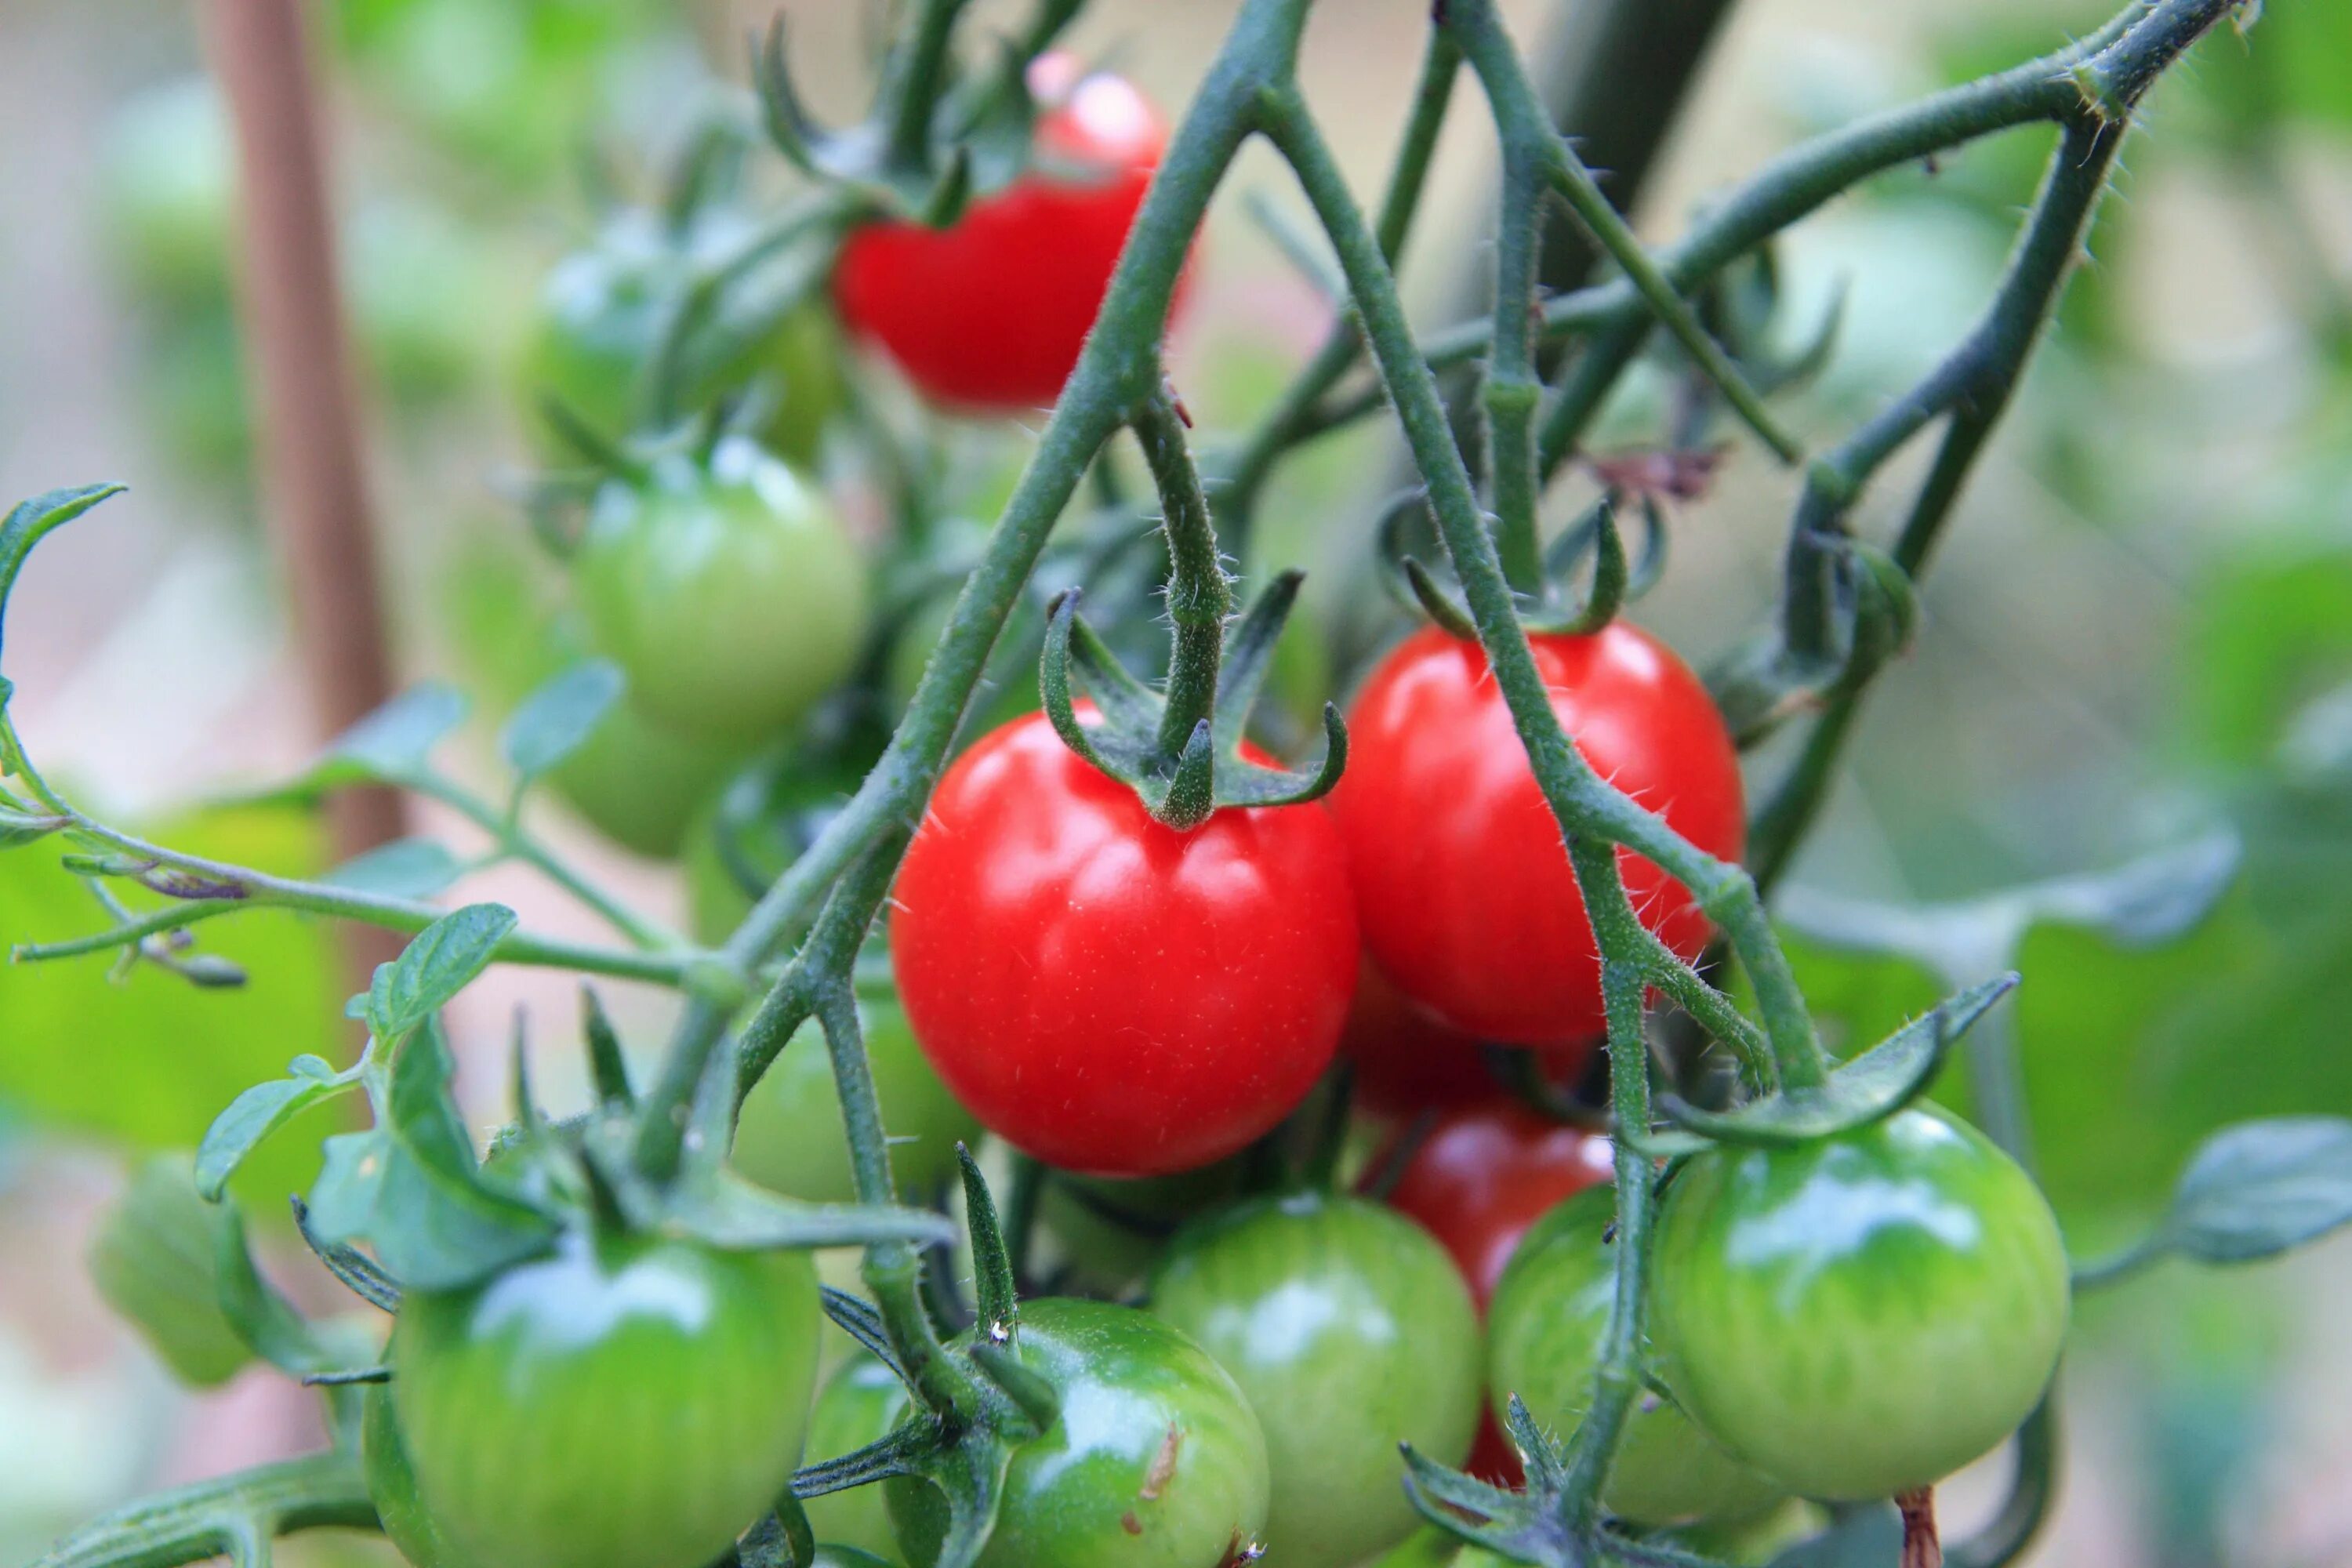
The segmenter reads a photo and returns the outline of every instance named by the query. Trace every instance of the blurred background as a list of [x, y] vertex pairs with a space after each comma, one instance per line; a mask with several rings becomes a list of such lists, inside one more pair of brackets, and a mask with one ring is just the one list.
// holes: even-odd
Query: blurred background
[[[1829, 813], [1792, 876], [1801, 976], [1839, 1037], [1868, 1040], [1945, 987], [1917, 959], [1855, 956], [1804, 936], [1819, 897], [1951, 905], [2205, 841], [2240, 846], [2231, 889], [2193, 927], [2134, 941], [2053, 921], [2029, 924], [2013, 1014], [2044, 1174], [2079, 1258], [2131, 1238], [2202, 1133], [2247, 1115], [2352, 1110], [2352, 5], [2281, 0], [2244, 45], [2224, 29], [2155, 92], [2054, 330], [1949, 530], [1916, 652], [1883, 678]], [[236, 295], [234, 142], [190, 13], [121, 0], [0, 0], [0, 497], [114, 478], [132, 493], [42, 547], [11, 605], [7, 667], [32, 752], [104, 814], [244, 862], [319, 868], [328, 853], [314, 826], [277, 813], [192, 806], [292, 773], [316, 748], [259, 507]], [[514, 672], [495, 668], [526, 529], [499, 483], [532, 459], [533, 319], [550, 267], [595, 232], [601, 183], [642, 194], [712, 97], [741, 89], [745, 37], [772, 8], [716, 0], [321, 0], [313, 8], [347, 304], [363, 373], [372, 491], [400, 678], [446, 677], [485, 697], [469, 747], [481, 775]], [[254, 979], [241, 993], [196, 992], [148, 965], [110, 984], [104, 960], [0, 971], [0, 1563], [28, 1561], [61, 1529], [146, 1487], [223, 1470], [313, 1442], [310, 1399], [262, 1371], [191, 1396], [100, 1305], [79, 1266], [91, 1222], [138, 1150], [189, 1146], [232, 1094], [304, 1050], [345, 1057], [338, 954], [321, 929], [272, 914], [212, 929]], [[2086, 1304], [2068, 1372], [2067, 1491], [2033, 1562], [2054, 1564], [2352, 1565], [2352, 1339], [2340, 1331], [2352, 1242], [2223, 1277], [2172, 1268]], [[1716, 43], [1638, 215], [1655, 241], [1782, 144], [1919, 93], [2045, 52], [2104, 16], [2079, 0], [1740, 0]], [[1791, 339], [1845, 300], [1834, 359], [1789, 417], [1822, 441], [1936, 363], [1986, 299], [2051, 137], [2029, 130], [1878, 181], [1790, 234], [1778, 257]], [[1243, 203], [1303, 213], [1280, 168], [1255, 152], [1237, 168], [1208, 232], [1178, 377], [1206, 442], [1244, 430], [1323, 334], [1328, 308]], [[1708, 498], [1679, 509], [1666, 582], [1634, 612], [1703, 665], [1759, 624], [1772, 602], [1793, 479], [1742, 446]], [[1369, 596], [1364, 535], [1392, 441], [1373, 424], [1294, 461], [1269, 500], [1255, 567], [1307, 565], [1311, 614], [1339, 625]], [[1323, 6], [1306, 47], [1306, 84], [1362, 193], [1376, 190], [1420, 54], [1425, 0], [1346, 0]], [[1441, 325], [1481, 265], [1491, 139], [1465, 89], [1404, 268], [1425, 325]], [[1234, 7], [1100, 0], [1071, 40], [1179, 110]], [[571, 983], [501, 971], [468, 994], [452, 1024], [484, 1127], [495, 1121], [508, 1017], [517, 1005], [547, 1020], [546, 1083], [566, 1082]], [[862, 5], [790, 0], [799, 82], [821, 116], [861, 108], [872, 28]], [[0, 858], [0, 939], [51, 938], [92, 930], [100, 913], [39, 854]], [[1029, 432], [940, 423], [968, 515], [991, 517]], [[651, 909], [682, 908], [675, 868], [622, 851], [554, 806], [546, 828]], [[249, 1207], [271, 1217], [306, 1175], [299, 1134], [247, 1170]], [[1667, 377], [1636, 375], [1593, 447], [1651, 440]], [[478, 889], [558, 931], [582, 918], [528, 881], [492, 873]], [[1913, 453], [1860, 509], [1864, 528], [1897, 524]], [[614, 988], [625, 1032], [656, 1038], [666, 999]], [[1992, 1473], [1953, 1492], [1954, 1534], [1999, 1494]], [[298, 1562], [389, 1556], [366, 1543], [300, 1540]], [[1507, 5], [1524, 39], [1555, 23], [1551, 0]]]

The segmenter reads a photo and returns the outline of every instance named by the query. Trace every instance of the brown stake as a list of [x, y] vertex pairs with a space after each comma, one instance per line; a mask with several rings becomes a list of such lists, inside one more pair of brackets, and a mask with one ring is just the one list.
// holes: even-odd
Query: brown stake
[[[239, 155], [242, 249], [240, 300], [257, 408], [261, 488], [289, 595], [299, 658], [320, 731], [330, 736], [381, 704], [391, 694], [392, 682], [365, 493], [356, 394], [339, 288], [333, 228], [300, 0], [208, 0], [201, 10], [209, 54], [233, 110]], [[329, 819], [336, 854], [347, 858], [402, 836], [404, 814], [396, 792], [374, 787], [340, 792], [331, 804]], [[349, 948], [362, 974], [387, 952], [389, 933], [356, 929]]]
[[1894, 1500], [1902, 1517], [1903, 1542], [1900, 1559], [1901, 1568], [1941, 1568], [1944, 1561], [1937, 1521], [1933, 1487], [1927, 1487], [1895, 1494]]

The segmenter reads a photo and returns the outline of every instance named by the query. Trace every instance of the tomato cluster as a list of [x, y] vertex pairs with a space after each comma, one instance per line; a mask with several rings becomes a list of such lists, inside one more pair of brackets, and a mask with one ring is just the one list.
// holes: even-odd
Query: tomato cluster
[[[1594, 1408], [1622, 1286], [1612, 1143], [1589, 1128], [1602, 1014], [1598, 946], [1553, 815], [1480, 645], [1433, 627], [1402, 640], [1360, 681], [1348, 721], [1346, 769], [1327, 800], [1219, 792], [1224, 765], [1273, 767], [1223, 728], [1206, 807], [1186, 815], [1067, 727], [1111, 732], [1104, 712], [984, 703], [908, 834], [879, 938], [857, 960], [856, 1005], [892, 1183], [901, 1199], [944, 1205], [966, 1142], [1017, 1169], [1005, 1259], [982, 1190], [966, 1187], [971, 1268], [876, 1262], [876, 1300], [903, 1285], [930, 1340], [835, 1297], [827, 1306], [863, 1344], [820, 1382], [820, 1292], [803, 1252], [730, 1248], [728, 1202], [838, 1216], [725, 1186], [715, 1239], [598, 1190], [548, 1249], [458, 1289], [410, 1290], [357, 1425], [379, 1521], [415, 1568], [697, 1568], [719, 1559], [801, 1479], [822, 1563], [932, 1568], [979, 1474], [995, 1492], [982, 1568], [1229, 1568], [1262, 1546], [1279, 1568], [1351, 1568], [1413, 1535], [1398, 1446], [1510, 1488], [1527, 1481], [1498, 1420], [1513, 1397], [1563, 1437]], [[853, 212], [814, 300], [696, 348], [668, 337], [747, 228], [727, 211], [617, 217], [549, 284], [530, 371], [592, 475], [573, 494], [563, 603], [518, 620], [533, 683], [581, 656], [617, 666], [625, 695], [550, 779], [608, 836], [646, 853], [687, 856], [699, 934], [719, 942], [876, 763], [956, 575], [915, 500], [868, 527], [876, 476], [837, 471], [863, 384], [831, 337], [870, 346], [935, 406], [1002, 415], [1050, 404], [1073, 371], [1164, 146], [1162, 124], [1128, 84], [1049, 56], [1034, 69], [1034, 156], [937, 227], [873, 205]], [[2066, 1264], [2046, 1206], [2017, 1166], [1954, 1121], [1909, 1110], [1811, 1144], [1711, 1147], [1664, 1172], [1641, 1382], [1600, 1501], [1625, 1529], [1783, 1530], [1793, 1500], [1860, 1501], [1927, 1485], [2003, 1438], [2047, 1387], [2067, 1319]], [[1736, 748], [1705, 686], [1662, 640], [1622, 623], [1529, 638], [1538, 672], [1583, 763], [1708, 856], [1737, 861], [1747, 822]], [[740, 1097], [732, 1147], [698, 1124], [712, 1170], [805, 1205], [873, 1203], [874, 1161], [855, 1179], [833, 1058], [812, 1024]], [[1698, 900], [1655, 864], [1619, 852], [1635, 913], [1667, 952], [1696, 960], [1713, 933]], [[585, 1186], [606, 1180], [594, 1127], [574, 1131]], [[946, 1365], [974, 1380], [961, 1405], [921, 1374]], [[238, 1345], [193, 1348], [205, 1373], [240, 1364]], [[816, 1494], [877, 1452], [868, 1484]]]

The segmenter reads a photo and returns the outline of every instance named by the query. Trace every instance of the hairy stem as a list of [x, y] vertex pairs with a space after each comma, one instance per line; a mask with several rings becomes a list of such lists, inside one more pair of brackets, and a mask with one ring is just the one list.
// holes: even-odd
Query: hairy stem
[[1144, 403], [1131, 421], [1160, 493], [1171, 566], [1165, 605], [1173, 627], [1173, 645], [1158, 744], [1163, 762], [1171, 768], [1199, 724], [1212, 721], [1223, 647], [1223, 626], [1233, 609], [1233, 595], [1220, 556], [1214, 526], [1175, 400], [1163, 388]]
[[144, 1498], [93, 1521], [62, 1541], [30, 1568], [169, 1568], [225, 1555], [243, 1561], [271, 1537], [315, 1528], [376, 1529], [377, 1516], [353, 1455], [330, 1452], [249, 1469]]

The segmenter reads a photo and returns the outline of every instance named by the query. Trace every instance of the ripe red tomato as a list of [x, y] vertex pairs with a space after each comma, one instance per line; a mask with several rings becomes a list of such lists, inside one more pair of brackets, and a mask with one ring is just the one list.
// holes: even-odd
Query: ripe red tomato
[[[1426, 1110], [1441, 1110], [1494, 1099], [1498, 1082], [1487, 1068], [1481, 1042], [1450, 1028], [1414, 1008], [1374, 964], [1362, 963], [1358, 986], [1341, 1037], [1340, 1055], [1352, 1066], [1355, 1105], [1371, 1116], [1400, 1121]], [[1544, 1077], [1557, 1087], [1573, 1087], [1590, 1062], [1595, 1042], [1583, 1040], [1541, 1052]]]
[[1108, 73], [1080, 77], [1071, 57], [1049, 54], [1032, 66], [1031, 89], [1042, 109], [1035, 129], [1035, 166], [1002, 191], [973, 200], [955, 225], [941, 230], [898, 220], [871, 222], [852, 233], [840, 252], [833, 282], [836, 308], [854, 333], [878, 343], [921, 392], [940, 403], [977, 412], [1011, 412], [1050, 406], [1074, 367], [1166, 143], [1166, 125], [1131, 84]]
[[[1556, 824], [1542, 797], [1480, 647], [1432, 627], [1411, 637], [1378, 666], [1353, 707], [1349, 767], [1332, 800], [1347, 847], [1367, 949], [1408, 998], [1453, 1028], [1483, 1039], [1532, 1045], [1591, 1037], [1603, 1027], [1596, 946]], [[1700, 680], [1661, 642], [1618, 622], [1592, 637], [1534, 636], [1529, 642], [1560, 721], [1589, 764], [1710, 855], [1735, 859], [1743, 847], [1744, 812], [1736, 751]], [[1687, 892], [1644, 858], [1620, 853], [1628, 890], [1645, 924], [1679, 953], [1695, 958], [1708, 936], [1708, 921]]]
[[[1460, 1267], [1482, 1315], [1521, 1237], [1545, 1214], [1567, 1196], [1612, 1179], [1610, 1142], [1545, 1119], [1517, 1101], [1493, 1096], [1442, 1113], [1409, 1162], [1387, 1201], [1431, 1229]], [[1523, 1468], [1516, 1450], [1489, 1411], [1483, 1414], [1465, 1470], [1491, 1483], [1514, 1489], [1524, 1483]]]
[[920, 1045], [955, 1096], [990, 1129], [1050, 1165], [1096, 1175], [1144, 1176], [1191, 1169], [1234, 1152], [1276, 1125], [1307, 1093], [1332, 1058], [1357, 974], [1357, 930], [1338, 832], [1318, 805], [1223, 810], [1189, 833], [1153, 821], [1132, 791], [1071, 753], [1040, 713], [992, 731], [948, 770], [898, 876], [890, 944], [902, 1001]]
[[1522, 1237], [1538, 1219], [1567, 1196], [1611, 1179], [1612, 1153], [1608, 1139], [1550, 1121], [1514, 1100], [1494, 1100], [1441, 1114], [1389, 1194], [1389, 1204], [1422, 1223], [1444, 1244], [1462, 1270], [1482, 1311]]

